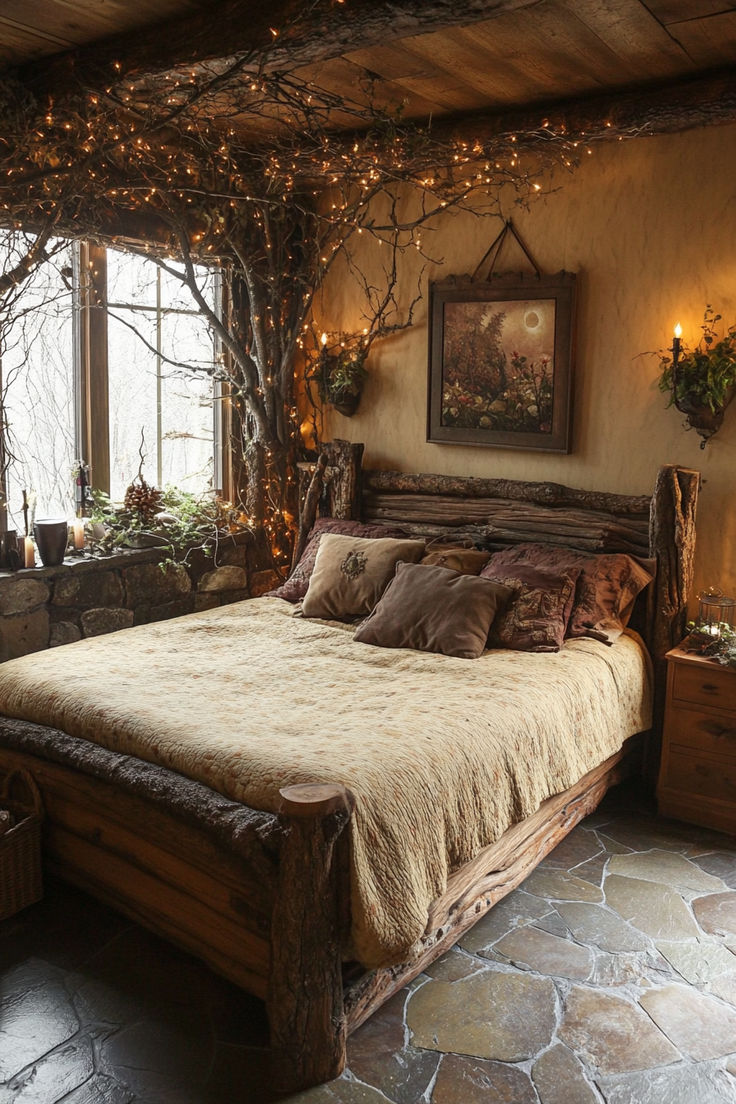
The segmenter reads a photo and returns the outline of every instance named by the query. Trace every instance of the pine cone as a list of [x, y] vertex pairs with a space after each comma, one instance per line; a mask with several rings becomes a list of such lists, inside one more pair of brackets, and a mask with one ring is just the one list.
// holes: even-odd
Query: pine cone
[[127, 488], [124, 499], [124, 508], [132, 512], [137, 512], [141, 520], [145, 523], [149, 523], [160, 510], [163, 496], [161, 491], [150, 485], [141, 478], [137, 478]]

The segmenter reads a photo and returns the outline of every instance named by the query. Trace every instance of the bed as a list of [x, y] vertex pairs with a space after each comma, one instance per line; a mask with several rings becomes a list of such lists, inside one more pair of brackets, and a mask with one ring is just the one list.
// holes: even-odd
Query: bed
[[[570, 640], [557, 653], [486, 652], [476, 661], [377, 648], [353, 641], [353, 625], [298, 617], [284, 599], [265, 597], [13, 661], [0, 674], [0, 770], [28, 769], [41, 790], [46, 811], [44, 850], [48, 867], [190, 951], [266, 1002], [276, 1065], [284, 1088], [306, 1086], [336, 1077], [344, 1065], [346, 1035], [515, 886], [621, 777], [657, 756], [649, 730], [656, 731], [662, 656], [681, 637], [693, 554], [698, 474], [671, 467], [660, 470], [652, 498], [596, 494], [550, 485], [360, 471], [361, 448], [335, 441], [304, 471], [298, 561], [318, 512], [389, 528], [398, 524], [415, 539], [452, 535], [506, 549], [534, 537], [588, 553], [624, 552], [657, 560], [655, 581], [642, 593], [628, 629], [611, 647], [591, 639]], [[501, 716], [502, 699], [524, 723], [512, 730]], [[652, 683], [642, 637], [655, 664]], [[218, 681], [204, 662], [213, 658]]]

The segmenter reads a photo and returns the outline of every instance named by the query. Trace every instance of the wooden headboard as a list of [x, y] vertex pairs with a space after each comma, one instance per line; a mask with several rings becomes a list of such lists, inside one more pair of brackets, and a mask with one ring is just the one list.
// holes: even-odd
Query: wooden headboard
[[698, 472], [669, 465], [660, 468], [651, 495], [634, 496], [569, 488], [560, 484], [372, 470], [362, 468], [363, 445], [336, 440], [323, 446], [317, 463], [301, 466], [300, 536], [294, 553], [297, 560], [315, 516], [328, 515], [401, 526], [414, 535], [454, 535], [498, 548], [527, 541], [539, 541], [567, 546], [592, 553], [621, 552], [657, 560], [656, 583], [645, 591], [646, 603], [637, 624], [657, 665], [668, 650], [682, 639], [685, 629], [688, 596], [692, 584], [695, 541], [695, 516], [700, 480]]

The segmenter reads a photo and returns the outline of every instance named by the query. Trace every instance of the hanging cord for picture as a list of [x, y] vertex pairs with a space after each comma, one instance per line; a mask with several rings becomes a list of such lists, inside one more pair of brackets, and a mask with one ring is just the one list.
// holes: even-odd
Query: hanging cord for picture
[[471, 276], [471, 281], [475, 281], [479, 273], [490, 256], [490, 261], [486, 280], [492, 279], [494, 274], [494, 268], [509, 234], [512, 236], [535, 271], [537, 278], [541, 278], [541, 270], [515, 228], [511, 219], [506, 219], [502, 229], [485, 253]]

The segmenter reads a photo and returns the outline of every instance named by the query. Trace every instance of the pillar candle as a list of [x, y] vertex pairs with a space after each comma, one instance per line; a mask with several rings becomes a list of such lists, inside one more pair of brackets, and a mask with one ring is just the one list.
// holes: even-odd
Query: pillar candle
[[74, 547], [77, 551], [83, 549], [85, 544], [84, 523], [83, 519], [78, 518], [73, 521], [73, 531]]
[[30, 536], [26, 536], [24, 539], [24, 568], [31, 568], [35, 567], [35, 551], [33, 542]]

